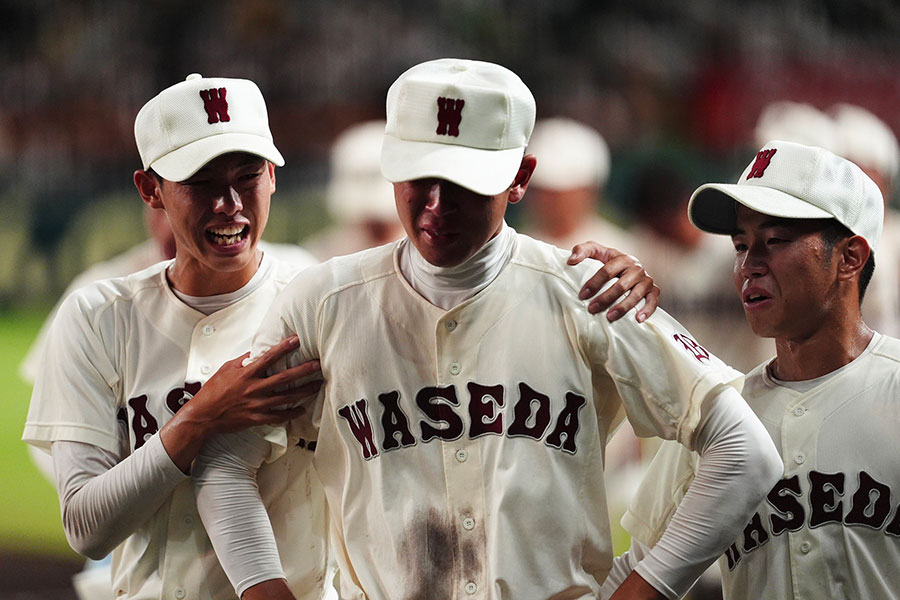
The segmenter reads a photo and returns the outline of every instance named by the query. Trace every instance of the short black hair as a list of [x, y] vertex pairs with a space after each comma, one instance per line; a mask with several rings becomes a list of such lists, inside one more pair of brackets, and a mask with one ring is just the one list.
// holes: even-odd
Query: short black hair
[[[830, 254], [838, 242], [849, 237], [855, 235], [852, 231], [835, 219], [828, 219], [820, 233], [824, 249]], [[859, 287], [859, 302], [862, 303], [864, 297], [868, 286], [874, 273], [875, 263], [874, 250], [871, 251], [868, 259], [861, 272], [858, 283]]]

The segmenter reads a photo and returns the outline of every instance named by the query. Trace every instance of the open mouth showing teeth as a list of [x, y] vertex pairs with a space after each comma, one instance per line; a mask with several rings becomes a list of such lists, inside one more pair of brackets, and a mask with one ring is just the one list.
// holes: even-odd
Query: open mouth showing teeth
[[209, 240], [217, 245], [224, 246], [235, 244], [246, 237], [249, 231], [249, 227], [245, 225], [234, 225], [226, 227], [212, 228], [206, 230], [206, 235]]
[[759, 302], [768, 298], [769, 297], [759, 294], [754, 294], [749, 296], [748, 297], [746, 301], [746, 302], [751, 303], [755, 303]]

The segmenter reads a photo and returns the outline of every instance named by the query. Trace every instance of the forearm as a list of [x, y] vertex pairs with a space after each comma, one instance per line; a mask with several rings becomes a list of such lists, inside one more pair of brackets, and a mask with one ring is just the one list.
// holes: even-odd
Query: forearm
[[[252, 431], [216, 436], [210, 439], [197, 458], [193, 478], [198, 509], [220, 563], [238, 595], [248, 599], [265, 596], [265, 589], [279, 588], [278, 582], [285, 578], [271, 525], [256, 484], [256, 472], [268, 454], [268, 443]], [[259, 584], [271, 582], [260, 588]]]
[[157, 436], [152, 436], [144, 445], [123, 460], [99, 447], [77, 442], [54, 442], [52, 448], [64, 529], [70, 545], [79, 553], [93, 559], [103, 558], [146, 521], [165, 501], [186, 477], [170, 459]]
[[722, 554], [746, 524], [750, 516], [783, 472], [783, 465], [768, 433], [740, 396], [730, 388], [709, 402], [706, 421], [698, 434], [696, 448], [701, 455], [698, 471], [662, 537], [634, 570], [668, 598], [676, 598], [685, 594], [707, 567]]

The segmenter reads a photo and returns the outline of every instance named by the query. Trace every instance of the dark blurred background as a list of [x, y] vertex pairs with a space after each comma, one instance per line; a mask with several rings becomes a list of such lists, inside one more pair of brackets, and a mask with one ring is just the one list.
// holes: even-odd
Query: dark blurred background
[[[4, 305], [54, 298], [83, 266], [130, 245], [140, 235], [139, 202], [131, 183], [131, 173], [139, 164], [132, 131], [135, 112], [154, 94], [195, 71], [210, 76], [247, 77], [257, 82], [267, 98], [275, 140], [288, 161], [279, 173], [278, 218], [267, 236], [276, 241], [298, 241], [323, 225], [320, 190], [327, 177], [327, 149], [338, 131], [361, 119], [382, 117], [385, 88], [406, 68], [425, 59], [446, 56], [485, 59], [503, 64], [518, 72], [537, 97], [539, 117], [564, 114], [592, 125], [604, 135], [612, 150], [613, 166], [607, 194], [625, 215], [629, 168], [636, 156], [662, 148], [673, 149], [689, 163], [697, 179], [733, 178], [744, 162], [752, 128], [761, 107], [773, 99], [790, 99], [824, 107], [838, 101], [860, 104], [900, 130], [900, 8], [894, 1], [862, 0], [736, 2], [731, 0], [598, 2], [577, 0], [468, 1], [257, 0], [132, 3], [78, 0], [0, 1], [0, 206], [3, 210], [0, 302]], [[106, 234], [101, 241], [91, 235], [97, 228]]]

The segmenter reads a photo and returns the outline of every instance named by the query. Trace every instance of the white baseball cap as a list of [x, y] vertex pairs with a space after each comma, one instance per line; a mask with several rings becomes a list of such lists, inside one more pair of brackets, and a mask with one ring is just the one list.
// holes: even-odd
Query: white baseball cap
[[881, 237], [884, 207], [881, 192], [875, 183], [855, 164], [821, 148], [781, 141], [771, 141], [764, 145], [742, 174], [736, 184], [703, 184], [692, 194], [688, 209], [690, 219], [695, 226], [707, 232], [730, 235], [734, 233], [736, 220], [735, 201], [755, 211], [777, 217], [797, 219], [835, 219], [855, 234], [863, 237], [874, 253]]
[[275, 146], [269, 127], [265, 102], [257, 85], [248, 79], [204, 78], [198, 74], [190, 74], [185, 80], [162, 91], [143, 106], [135, 119], [135, 137], [144, 169], [151, 168], [166, 180], [184, 181], [213, 159], [228, 152], [245, 152], [260, 156], [279, 166], [283, 166], [285, 160]]
[[352, 223], [368, 219], [398, 221], [392, 186], [382, 175], [380, 169], [380, 155], [386, 121], [377, 120], [356, 124], [340, 133], [332, 145], [330, 159], [331, 172], [326, 195], [327, 205], [330, 213], [339, 222]]
[[836, 152], [866, 169], [871, 168], [879, 172], [889, 180], [895, 179], [900, 169], [900, 146], [892, 129], [871, 112], [861, 107], [843, 103], [832, 106], [829, 111], [833, 116], [837, 128], [839, 145]]
[[537, 157], [538, 165], [531, 179], [531, 186], [554, 190], [563, 190], [586, 187], [602, 187], [608, 179], [610, 168], [610, 154], [608, 146], [602, 136], [593, 128], [568, 118], [550, 118], [537, 121], [527, 151]]
[[389, 181], [398, 182], [430, 177], [445, 179], [483, 195], [496, 195], [508, 188], [514, 180], [534, 126], [536, 109], [534, 97], [518, 76], [504, 67], [488, 62], [457, 59], [440, 59], [419, 64], [407, 70], [392, 84], [387, 93], [387, 119], [381, 157], [381, 171]]

